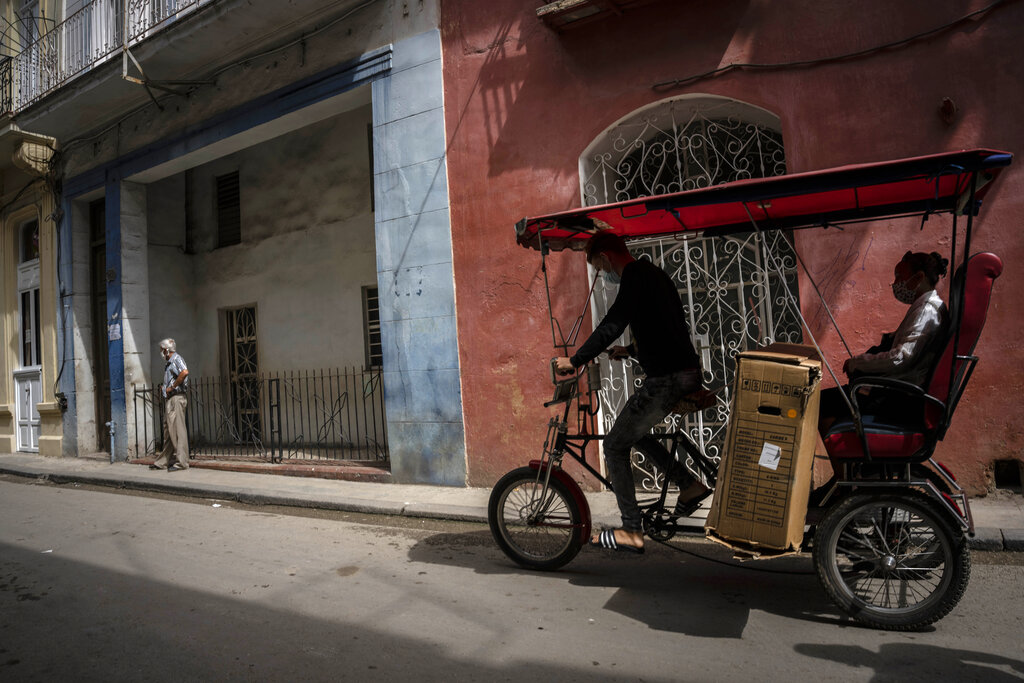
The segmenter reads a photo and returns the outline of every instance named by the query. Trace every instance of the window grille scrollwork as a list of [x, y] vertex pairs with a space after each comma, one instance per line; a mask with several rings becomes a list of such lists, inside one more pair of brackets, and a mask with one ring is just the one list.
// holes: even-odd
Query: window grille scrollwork
[[[798, 315], [789, 302], [789, 293], [797, 294], [796, 257], [786, 232], [753, 233], [714, 238], [691, 236], [684, 240], [662, 239], [630, 244], [635, 257], [650, 259], [669, 274], [679, 290], [695, 347], [702, 361], [704, 387], [718, 390], [716, 404], [700, 412], [684, 416], [670, 414], [657, 430], [684, 430], [714, 460], [720, 459], [728, 425], [736, 353], [777, 341], [800, 343], [802, 332]], [[643, 110], [611, 127], [581, 159], [581, 187], [585, 204], [594, 205], [701, 188], [737, 180], [785, 174], [785, 157], [778, 121], [767, 112], [732, 100], [706, 97], [673, 99]], [[633, 362], [610, 361], [602, 356], [601, 420], [605, 434], [642, 379], [642, 370]], [[634, 451], [634, 476], [639, 490], [656, 491], [661, 485], [661, 471]], [[617, 289], [602, 282], [595, 289], [594, 320], [602, 318], [614, 300]]]

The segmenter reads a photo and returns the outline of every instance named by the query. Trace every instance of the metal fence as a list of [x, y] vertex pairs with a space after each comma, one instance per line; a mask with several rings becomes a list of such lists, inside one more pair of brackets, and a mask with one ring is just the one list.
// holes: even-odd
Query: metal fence
[[[284, 372], [245, 377], [190, 377], [187, 414], [190, 453], [193, 458], [225, 459], [240, 458], [282, 462], [286, 460], [388, 461], [388, 452], [382, 376], [380, 370], [345, 369]], [[164, 439], [163, 406], [158, 387], [134, 385], [135, 442], [137, 455], [154, 455], [162, 449]]]

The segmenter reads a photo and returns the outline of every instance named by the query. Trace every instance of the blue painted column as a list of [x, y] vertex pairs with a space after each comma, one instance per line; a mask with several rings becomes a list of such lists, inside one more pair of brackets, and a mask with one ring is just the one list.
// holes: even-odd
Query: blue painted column
[[[115, 174], [108, 174], [105, 189], [105, 252], [106, 264], [107, 330], [111, 409], [110, 413], [114, 431], [113, 441], [110, 445], [111, 460], [127, 460], [127, 436], [128, 432], [125, 385], [122, 312], [121, 209], [121, 181]], [[97, 429], [107, 429], [106, 425], [97, 425]]]
[[77, 399], [75, 373], [73, 316], [71, 312], [73, 288], [73, 235], [72, 218], [73, 206], [70, 198], [63, 198], [61, 209], [61, 219], [58, 228], [57, 299], [57, 321], [56, 326], [59, 381], [58, 391], [63, 394], [67, 403], [63, 422], [62, 457], [74, 457], [78, 455]]
[[440, 34], [435, 29], [394, 44], [391, 73], [373, 83], [373, 123], [375, 178], [375, 226], [386, 411], [392, 474], [397, 482], [464, 486], [467, 474], [446, 169], [446, 152]]

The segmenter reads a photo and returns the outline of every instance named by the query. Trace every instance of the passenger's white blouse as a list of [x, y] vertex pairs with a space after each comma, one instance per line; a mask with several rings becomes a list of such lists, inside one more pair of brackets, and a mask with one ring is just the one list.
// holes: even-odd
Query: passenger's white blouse
[[855, 356], [848, 361], [847, 367], [848, 371], [874, 376], [882, 376], [909, 382], [922, 386], [927, 379], [930, 363], [919, 362], [922, 354], [927, 352], [930, 340], [941, 330], [946, 305], [934, 289], [919, 296], [911, 305], [902, 322], [894, 333], [892, 346], [889, 351]]

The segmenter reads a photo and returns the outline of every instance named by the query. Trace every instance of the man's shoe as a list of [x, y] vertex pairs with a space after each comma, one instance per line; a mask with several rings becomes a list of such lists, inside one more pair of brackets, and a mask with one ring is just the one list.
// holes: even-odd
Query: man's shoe
[[683, 493], [681, 492], [673, 511], [673, 514], [678, 517], [688, 517], [698, 510], [701, 506], [702, 501], [708, 497], [713, 493], [713, 489], [706, 488], [703, 492], [687, 500], [683, 500]]
[[189, 469], [177, 463], [176, 463], [167, 468], [169, 472], [183, 471]]
[[154, 470], [161, 470], [165, 469], [164, 467], [156, 465], [157, 464], [151, 464], [150, 466], [149, 464], [149, 469]]

